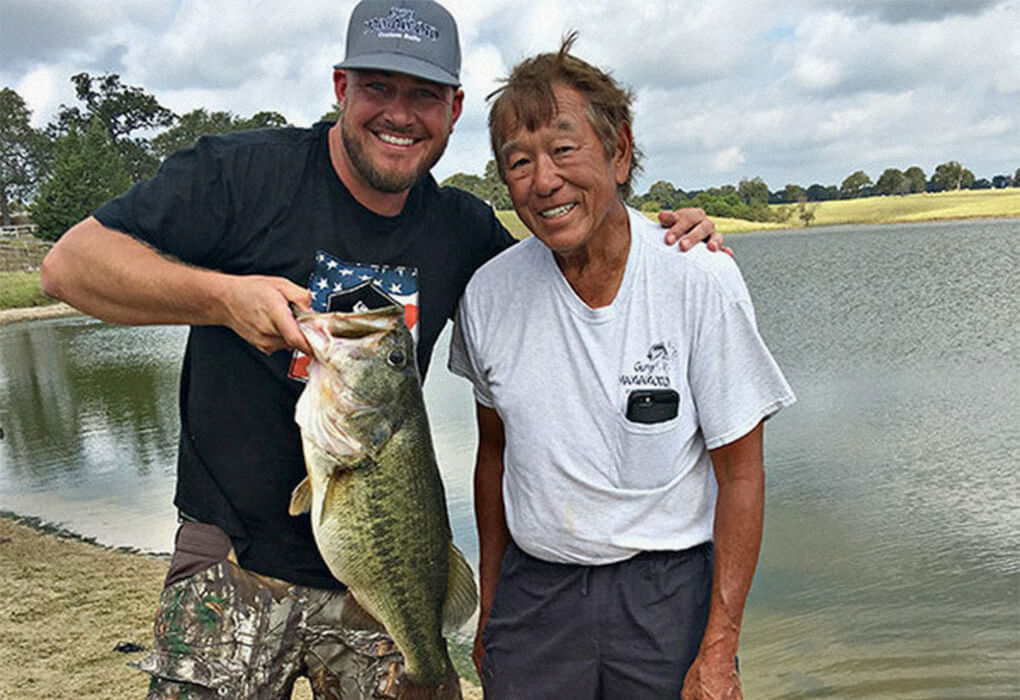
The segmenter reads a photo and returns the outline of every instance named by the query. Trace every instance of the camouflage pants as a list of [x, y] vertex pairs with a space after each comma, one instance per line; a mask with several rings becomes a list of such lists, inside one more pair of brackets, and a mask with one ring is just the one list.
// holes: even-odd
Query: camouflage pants
[[137, 666], [151, 675], [148, 699], [265, 698], [290, 698], [295, 680], [306, 675], [317, 700], [395, 698], [403, 660], [387, 635], [343, 628], [339, 620], [347, 594], [290, 584], [243, 569], [229, 557], [165, 587], [155, 624], [154, 650]]

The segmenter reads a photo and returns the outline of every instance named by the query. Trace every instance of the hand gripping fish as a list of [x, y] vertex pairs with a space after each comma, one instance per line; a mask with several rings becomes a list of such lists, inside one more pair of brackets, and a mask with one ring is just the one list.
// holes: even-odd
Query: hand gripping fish
[[434, 454], [411, 337], [398, 306], [361, 313], [299, 313], [295, 318], [314, 351], [308, 382], [297, 404], [295, 419], [300, 427], [308, 476], [294, 489], [289, 511], [293, 516], [310, 511], [312, 529], [319, 551], [334, 576], [346, 585], [358, 605], [383, 626], [405, 657], [405, 676], [416, 685], [436, 687], [452, 684], [460, 691], [442, 632], [459, 628], [472, 614], [478, 601], [473, 571], [452, 541], [443, 487]]

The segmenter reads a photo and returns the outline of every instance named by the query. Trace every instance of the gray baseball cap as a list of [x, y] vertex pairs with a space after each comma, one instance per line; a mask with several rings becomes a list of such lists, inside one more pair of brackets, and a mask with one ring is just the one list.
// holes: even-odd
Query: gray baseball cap
[[345, 60], [333, 66], [338, 69], [365, 69], [397, 72], [456, 87], [460, 85], [459, 76], [461, 57], [457, 27], [452, 15], [442, 6], [431, 0], [363, 0], [353, 10], [348, 27]]

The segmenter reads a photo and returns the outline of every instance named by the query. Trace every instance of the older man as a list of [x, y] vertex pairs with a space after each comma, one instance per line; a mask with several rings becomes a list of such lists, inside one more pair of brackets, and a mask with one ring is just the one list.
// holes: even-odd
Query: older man
[[475, 491], [481, 554], [481, 614], [474, 655], [488, 697], [541, 699], [650, 698], [730, 698], [741, 697], [735, 660], [741, 619], [759, 551], [763, 512], [762, 422], [795, 398], [757, 332], [749, 295], [734, 261], [697, 247], [684, 255], [670, 254], [647, 219], [624, 204], [635, 162], [629, 94], [604, 72], [570, 55], [571, 36], [558, 52], [527, 59], [514, 69], [490, 110], [493, 150], [518, 214], [535, 236], [492, 259], [472, 277], [461, 303], [449, 366], [474, 382], [479, 430]]

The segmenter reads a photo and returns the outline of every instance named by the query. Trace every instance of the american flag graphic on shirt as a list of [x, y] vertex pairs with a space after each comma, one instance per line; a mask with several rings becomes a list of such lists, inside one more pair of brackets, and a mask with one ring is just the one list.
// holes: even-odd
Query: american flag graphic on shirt
[[[405, 322], [416, 343], [418, 339], [418, 269], [413, 267], [345, 262], [321, 250], [316, 253], [315, 268], [309, 282], [309, 288], [312, 293], [312, 309], [319, 312], [335, 311], [358, 312], [397, 304], [403, 307]], [[307, 365], [311, 358], [298, 351], [294, 351], [289, 372], [289, 377], [302, 381], [307, 380]]]

